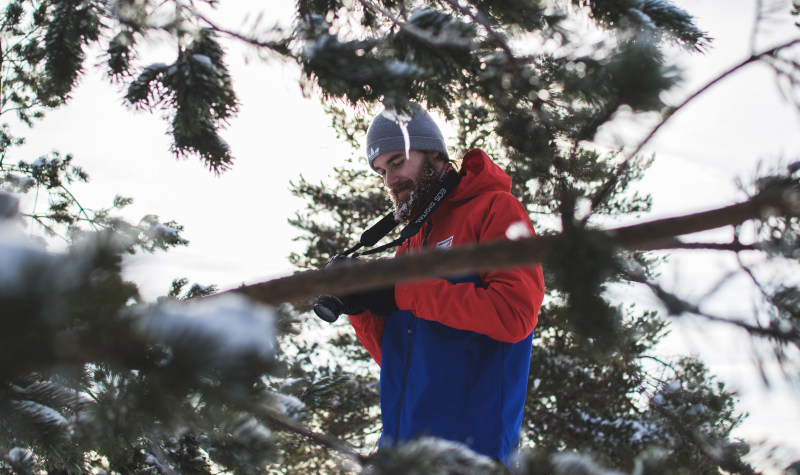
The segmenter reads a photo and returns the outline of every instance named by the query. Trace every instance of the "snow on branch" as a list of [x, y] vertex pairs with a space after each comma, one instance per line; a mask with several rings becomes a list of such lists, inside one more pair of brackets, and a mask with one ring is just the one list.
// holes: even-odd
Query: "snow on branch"
[[201, 340], [205, 342], [208, 349], [215, 352], [215, 358], [234, 358], [240, 355], [252, 354], [263, 360], [270, 360], [275, 352], [277, 339], [273, 313], [270, 309], [250, 302], [240, 296], [230, 295], [185, 302], [168, 302], [154, 307], [136, 323], [142, 332], [157, 341], [174, 345]]

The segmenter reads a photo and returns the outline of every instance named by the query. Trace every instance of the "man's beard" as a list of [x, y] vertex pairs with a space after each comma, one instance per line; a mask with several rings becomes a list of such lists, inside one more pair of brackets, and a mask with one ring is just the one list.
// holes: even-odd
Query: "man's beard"
[[[428, 200], [432, 194], [439, 186], [441, 182], [440, 177], [441, 173], [436, 167], [430, 158], [425, 157], [419, 174], [416, 178], [403, 181], [395, 185], [390, 191], [390, 196], [395, 206], [395, 221], [402, 223], [407, 223], [423, 211], [428, 204]], [[409, 194], [403, 198], [398, 197], [399, 193], [406, 190], [410, 190]]]

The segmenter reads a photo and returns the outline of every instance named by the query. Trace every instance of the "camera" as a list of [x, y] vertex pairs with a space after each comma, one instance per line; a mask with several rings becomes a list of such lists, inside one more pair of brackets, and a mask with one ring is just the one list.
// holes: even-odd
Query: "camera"
[[345, 313], [345, 307], [343, 302], [338, 297], [331, 295], [324, 295], [319, 297], [313, 308], [314, 313], [320, 318], [325, 321], [331, 323], [335, 322], [341, 314]]
[[[344, 298], [331, 295], [321, 295], [318, 299], [313, 308], [314, 313], [320, 318], [325, 321], [331, 323], [335, 322], [342, 314], [347, 313], [345, 303], [341, 300]], [[326, 266], [326, 269], [335, 266], [339, 266], [355, 259], [343, 254], [335, 254]]]

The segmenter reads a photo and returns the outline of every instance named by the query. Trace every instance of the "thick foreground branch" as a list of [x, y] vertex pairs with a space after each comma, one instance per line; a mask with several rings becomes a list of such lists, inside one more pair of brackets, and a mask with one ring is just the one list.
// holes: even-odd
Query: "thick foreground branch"
[[[438, 276], [456, 276], [468, 273], [540, 263], [561, 235], [551, 235], [517, 240], [475, 244], [445, 249], [436, 249], [395, 258], [366, 261], [355, 261], [351, 264], [338, 266], [332, 269], [303, 271], [290, 276], [245, 286], [227, 291], [243, 293], [253, 300], [272, 305], [312, 298], [322, 294], [341, 294], [378, 287], [402, 281], [416, 280]], [[648, 250], [669, 249], [675, 246], [675, 237], [742, 223], [746, 221], [776, 215], [797, 215], [800, 211], [800, 188], [790, 187], [764, 192], [744, 202], [713, 210], [600, 231], [614, 239], [622, 250]]]

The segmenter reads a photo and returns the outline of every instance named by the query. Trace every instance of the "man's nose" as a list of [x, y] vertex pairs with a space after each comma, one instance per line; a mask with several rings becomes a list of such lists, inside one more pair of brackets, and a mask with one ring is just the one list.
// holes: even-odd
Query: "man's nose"
[[399, 177], [395, 173], [387, 171], [384, 177], [384, 181], [385, 185], [387, 188], [391, 188], [399, 181]]

